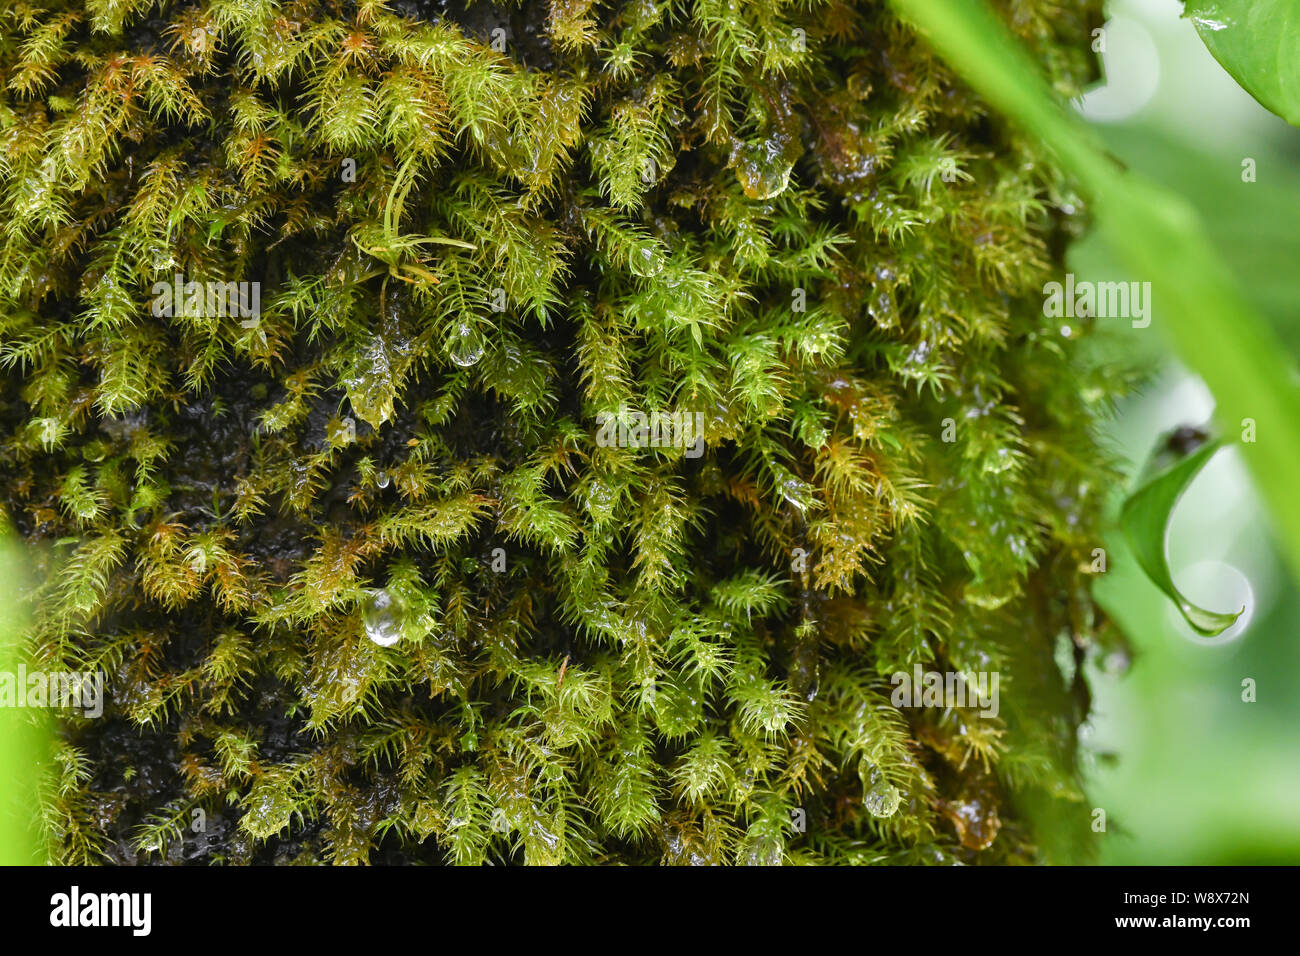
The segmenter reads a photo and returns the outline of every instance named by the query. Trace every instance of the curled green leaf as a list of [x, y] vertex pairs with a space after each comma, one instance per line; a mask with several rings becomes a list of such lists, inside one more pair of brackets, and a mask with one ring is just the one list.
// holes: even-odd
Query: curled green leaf
[[1211, 54], [1261, 105], [1295, 125], [1300, 125], [1300, 59], [1295, 55], [1300, 48], [1300, 10], [1293, 0], [1187, 0], [1184, 16], [1190, 19]]
[[1139, 564], [1148, 576], [1176, 605], [1190, 626], [1203, 636], [1211, 637], [1220, 634], [1234, 623], [1245, 609], [1230, 613], [1209, 611], [1192, 603], [1174, 585], [1166, 557], [1166, 538], [1169, 519], [1182, 494], [1205, 465], [1221, 447], [1221, 441], [1215, 440], [1204, 444], [1151, 477], [1128, 498], [1122, 509], [1121, 524]]

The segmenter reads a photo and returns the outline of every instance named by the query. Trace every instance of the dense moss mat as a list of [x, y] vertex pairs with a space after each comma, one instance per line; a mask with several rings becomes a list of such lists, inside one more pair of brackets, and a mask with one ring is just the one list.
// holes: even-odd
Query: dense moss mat
[[[105, 716], [67, 720], [48, 773], [44, 820], [60, 861], [349, 862], [990, 862], [1086, 859], [1092, 834], [1076, 737], [1089, 705], [1081, 663], [1109, 640], [1089, 596], [1101, 502], [1113, 479], [1093, 431], [1126, 378], [1084, 360], [1090, 322], [1045, 319], [1041, 291], [1081, 223], [1081, 205], [1042, 153], [991, 116], [881, 3], [535, 1], [508, 8], [406, 2], [44, 0], [0, 12], [0, 330], [3, 509], [32, 554], [30, 666], [106, 673]], [[1002, 11], [1068, 97], [1090, 79], [1100, 3], [1018, 1]], [[889, 676], [914, 669], [998, 673], [999, 709], [893, 706]], [[637, 424], [637, 411], [701, 421], [703, 446], [620, 447], [605, 414]], [[258, 282], [243, 302], [190, 298], [189, 283]]]

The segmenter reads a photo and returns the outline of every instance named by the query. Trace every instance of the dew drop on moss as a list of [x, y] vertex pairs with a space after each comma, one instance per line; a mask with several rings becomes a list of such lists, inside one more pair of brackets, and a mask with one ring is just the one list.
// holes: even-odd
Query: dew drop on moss
[[883, 818], [893, 816], [901, 801], [901, 795], [897, 789], [889, 783], [880, 769], [873, 766], [870, 771], [867, 788], [864, 794], [864, 806], [874, 816]]
[[751, 837], [746, 843], [742, 851], [740, 863], [746, 866], [781, 866], [783, 854], [783, 846], [779, 838], [765, 834], [755, 837]]
[[445, 345], [446, 355], [453, 363], [461, 367], [469, 367], [475, 365], [484, 355], [486, 348], [484, 337], [474, 326], [462, 320], [453, 329]]
[[892, 296], [887, 292], [881, 290], [871, 301], [868, 307], [869, 313], [879, 326], [884, 329], [893, 328], [897, 323], [897, 313]]
[[791, 688], [803, 700], [810, 703], [816, 699], [819, 693], [821, 678], [821, 667], [816, 640], [803, 639], [796, 644], [792, 657], [788, 680]]
[[265, 839], [279, 832], [290, 825], [292, 816], [290, 808], [264, 794], [250, 806], [242, 821], [243, 828], [257, 839]]
[[786, 143], [782, 138], [772, 138], [756, 146], [747, 146], [738, 152], [735, 166], [737, 179], [748, 198], [759, 200], [771, 199], [781, 194], [788, 187], [794, 162]]
[[965, 789], [957, 800], [943, 803], [941, 809], [953, 824], [962, 845], [973, 850], [984, 850], [992, 845], [1000, 830], [1001, 824], [996, 805], [982, 787]]
[[355, 414], [373, 427], [377, 429], [391, 417], [396, 390], [392, 366], [382, 341], [377, 336], [365, 349], [360, 352], [350, 371], [342, 380]]
[[606, 522], [612, 518], [617, 502], [617, 492], [605, 481], [597, 479], [592, 481], [585, 490], [585, 499], [586, 509], [593, 519], [599, 523]]
[[379, 646], [389, 646], [397, 642], [401, 636], [405, 606], [403, 602], [385, 590], [380, 589], [371, 592], [363, 611], [363, 621], [367, 637]]
[[[1001, 474], [1014, 468], [1017, 463], [1017, 459], [1010, 449], [1002, 447], [997, 449], [985, 459], [983, 470], [986, 474]], [[1014, 548], [1016, 555], [1021, 558], [1025, 546], [1016, 539], [1008, 538], [1008, 544]]]
[[996, 610], [1004, 606], [1015, 595], [996, 590], [995, 585], [979, 577], [968, 586], [963, 595], [964, 600], [977, 607], [990, 611]]
[[629, 254], [629, 268], [632, 273], [643, 278], [651, 278], [656, 276], [663, 270], [663, 260], [652, 241], [647, 241], [636, 246]]
[[1102, 669], [1110, 676], [1120, 676], [1127, 672], [1131, 664], [1130, 656], [1126, 651], [1119, 649], [1107, 653], [1102, 661]]

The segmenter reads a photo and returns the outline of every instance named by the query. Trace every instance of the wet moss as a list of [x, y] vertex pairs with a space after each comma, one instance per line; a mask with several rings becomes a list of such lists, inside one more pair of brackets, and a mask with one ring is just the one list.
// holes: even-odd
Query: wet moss
[[[1063, 639], [1081, 660], [1112, 642], [1088, 595], [1098, 513], [1111, 473], [1093, 432], [1125, 378], [1086, 360], [1087, 327], [1052, 327], [1037, 292], [1081, 226], [1080, 203], [1044, 155], [1000, 124], [879, 3], [683, 2], [165, 4], [55, 1], [0, 13], [0, 332], [3, 510], [34, 556], [30, 660], [46, 668], [106, 672], [106, 717], [68, 720], [51, 763], [46, 821], [57, 859], [74, 862], [986, 862], [1083, 858], [1089, 839], [1076, 733], [1088, 712], [1081, 667], [1063, 676], [1054, 654]], [[1006, 17], [1068, 95], [1088, 80], [1098, 3], [1008, 3]], [[1000, 673], [1001, 712], [892, 706], [889, 676], [914, 667]], [[155, 285], [184, 282], [260, 282], [258, 314], [157, 315]], [[635, 411], [700, 416], [704, 447], [617, 447], [601, 435]], [[389, 596], [391, 647], [368, 640], [365, 617], [377, 590]]]

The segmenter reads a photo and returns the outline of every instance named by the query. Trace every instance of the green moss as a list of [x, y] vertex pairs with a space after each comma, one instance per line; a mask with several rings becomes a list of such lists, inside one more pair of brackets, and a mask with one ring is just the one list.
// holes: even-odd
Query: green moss
[[[1111, 477], [1092, 430], [1124, 379], [1081, 358], [1088, 323], [1063, 330], [1042, 315], [1041, 289], [1079, 225], [1078, 200], [1041, 153], [1003, 128], [880, 3], [530, 2], [506, 9], [405, 2], [49, 0], [0, 13], [0, 358], [6, 368], [1, 455], [7, 517], [29, 541], [46, 582], [34, 592], [30, 658], [47, 669], [104, 669], [109, 685], [105, 718], [67, 722], [45, 815], [61, 861], [179, 858], [208, 861], [937, 862], [1083, 858], [1091, 836], [1075, 738], [1088, 704], [1079, 662], [1105, 640], [1088, 594], [1101, 498]], [[1009, 2], [1008, 19], [1070, 96], [1088, 79], [1098, 3]], [[893, 707], [889, 676], [914, 667], [999, 673], [1001, 710]], [[260, 282], [259, 314], [156, 315], [155, 283]], [[703, 446], [621, 447], [599, 440], [638, 410], [701, 423]]]

